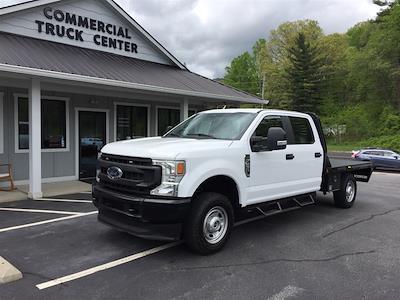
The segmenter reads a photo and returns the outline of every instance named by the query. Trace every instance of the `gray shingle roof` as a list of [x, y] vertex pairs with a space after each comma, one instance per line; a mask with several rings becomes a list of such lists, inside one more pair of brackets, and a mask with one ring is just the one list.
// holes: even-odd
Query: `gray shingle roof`
[[86, 49], [78, 47], [0, 32], [0, 64], [25, 67], [34, 69], [52, 71], [67, 74], [81, 75], [95, 78], [108, 79], [121, 82], [139, 84], [156, 87], [178, 90], [189, 95], [193, 92], [210, 94], [209, 99], [215, 98], [221, 100], [221, 96], [228, 98], [225, 100], [237, 101], [249, 103], [265, 103], [261, 99], [201, 76], [192, 72], [175, 67], [145, 61], [94, 50]]

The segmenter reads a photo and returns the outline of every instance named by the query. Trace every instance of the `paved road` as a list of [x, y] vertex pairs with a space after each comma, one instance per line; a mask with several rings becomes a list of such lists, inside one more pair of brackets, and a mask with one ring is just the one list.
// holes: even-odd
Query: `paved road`
[[[25, 276], [23, 280], [0, 287], [0, 299], [217, 299], [399, 299], [400, 290], [400, 174], [374, 173], [370, 184], [359, 183], [358, 201], [352, 209], [344, 210], [333, 207], [331, 197], [320, 196], [318, 205], [253, 222], [235, 228], [231, 241], [222, 252], [208, 257], [194, 255], [181, 245], [84, 277], [41, 290], [35, 285], [46, 282], [159, 246], [164, 243], [141, 240], [113, 230], [97, 222], [95, 214], [52, 223], [0, 233], [0, 254], [19, 267]], [[86, 213], [94, 210], [90, 203], [34, 202], [26, 201], [7, 206]], [[1, 228], [64, 216], [63, 215], [28, 213], [13, 213], [0, 211]]]

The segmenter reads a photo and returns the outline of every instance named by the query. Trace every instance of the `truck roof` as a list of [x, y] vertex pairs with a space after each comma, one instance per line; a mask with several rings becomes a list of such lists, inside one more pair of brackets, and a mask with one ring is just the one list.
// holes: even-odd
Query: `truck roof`
[[228, 109], [214, 109], [201, 112], [202, 113], [252, 113], [257, 114], [264, 111], [272, 113], [281, 114], [293, 115], [302, 116], [308, 116], [307, 114], [299, 112], [293, 111], [282, 110], [272, 109], [267, 109], [247, 108], [230, 108]]

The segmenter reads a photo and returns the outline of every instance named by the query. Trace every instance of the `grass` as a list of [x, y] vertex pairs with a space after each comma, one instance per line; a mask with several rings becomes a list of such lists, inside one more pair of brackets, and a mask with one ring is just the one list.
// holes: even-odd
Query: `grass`
[[366, 139], [361, 141], [347, 142], [343, 142], [339, 144], [332, 141], [327, 142], [329, 151], [345, 151], [358, 150], [362, 148], [371, 147], [387, 148], [394, 150], [400, 150], [400, 135], [394, 135], [390, 136], [384, 136]]
[[329, 144], [328, 142], [327, 148], [328, 146], [328, 151], [333, 152], [337, 151], [339, 152], [341, 151], [350, 152], [353, 150], [357, 150], [361, 148], [359, 144]]

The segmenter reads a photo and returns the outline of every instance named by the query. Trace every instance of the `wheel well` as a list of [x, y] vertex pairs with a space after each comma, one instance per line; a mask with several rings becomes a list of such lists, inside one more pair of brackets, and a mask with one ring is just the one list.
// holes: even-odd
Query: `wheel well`
[[197, 189], [194, 194], [194, 198], [198, 194], [205, 192], [213, 192], [222, 194], [228, 198], [231, 202], [235, 210], [240, 209], [239, 199], [239, 195], [237, 186], [234, 180], [227, 176], [219, 175], [221, 176], [215, 176], [208, 179], [203, 182]]

